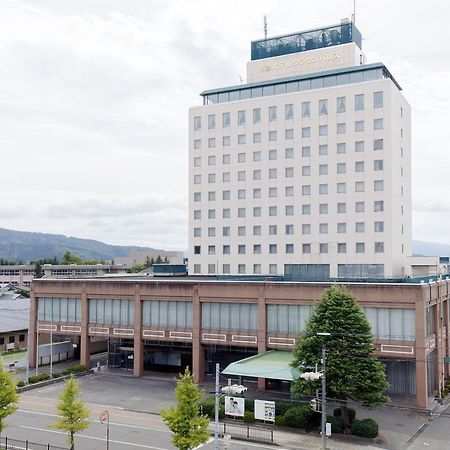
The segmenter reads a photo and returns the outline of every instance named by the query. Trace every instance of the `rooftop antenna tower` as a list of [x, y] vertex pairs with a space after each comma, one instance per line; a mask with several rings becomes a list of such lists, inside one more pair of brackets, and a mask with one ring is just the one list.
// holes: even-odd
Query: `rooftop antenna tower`
[[264, 34], [266, 40], [267, 38], [267, 15], [264, 15]]
[[356, 16], [356, 0], [353, 0], [353, 10], [352, 19], [352, 23], [355, 24]]

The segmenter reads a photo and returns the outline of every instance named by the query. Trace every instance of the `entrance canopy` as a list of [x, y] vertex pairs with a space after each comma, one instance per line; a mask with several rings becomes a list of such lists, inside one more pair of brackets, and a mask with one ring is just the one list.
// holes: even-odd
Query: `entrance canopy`
[[290, 381], [299, 378], [300, 374], [297, 369], [292, 368], [290, 365], [293, 356], [290, 351], [285, 351], [272, 350], [243, 359], [230, 364], [221, 372], [225, 375], [234, 375]]

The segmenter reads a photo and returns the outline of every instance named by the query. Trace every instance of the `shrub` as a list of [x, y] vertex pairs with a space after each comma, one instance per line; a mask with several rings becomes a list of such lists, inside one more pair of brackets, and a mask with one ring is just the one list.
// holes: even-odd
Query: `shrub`
[[[355, 420], [356, 416], [356, 412], [354, 409], [350, 408], [348, 408], [348, 416], [350, 424]], [[341, 417], [341, 407], [334, 409], [333, 414], [336, 417]]]
[[202, 414], [209, 416], [210, 418], [214, 418], [215, 408], [215, 402], [214, 397], [207, 397], [203, 399], [202, 399], [199, 404], [201, 408]]
[[296, 405], [289, 403], [276, 402], [276, 414], [280, 416], [284, 416], [284, 415], [288, 409], [289, 409]]
[[377, 438], [379, 430], [378, 424], [374, 420], [369, 418], [370, 419], [356, 420], [352, 423], [351, 430], [353, 434], [359, 436], [369, 438]]
[[245, 423], [253, 423], [255, 422], [254, 413], [253, 411], [245, 411], [244, 413], [244, 417], [243, 419]]
[[326, 421], [331, 424], [331, 432], [334, 433], [342, 433], [343, 428], [344, 424], [343, 421], [340, 416], [327, 416]]
[[21, 387], [25, 386], [25, 382], [21, 380], [17, 382], [17, 387]]
[[53, 373], [52, 376], [52, 378], [57, 378], [61, 377], [61, 373]]
[[249, 399], [245, 399], [245, 411], [250, 411], [254, 412], [254, 400]]
[[286, 423], [285, 417], [281, 415], [275, 417], [275, 425], [282, 427], [287, 426]]
[[67, 375], [81, 373], [85, 372], [89, 369], [88, 368], [87, 366], [83, 364], [78, 364], [80, 365], [75, 365], [68, 368], [63, 371], [63, 374]]
[[224, 405], [220, 405], [219, 408], [219, 419], [224, 419], [225, 417], [225, 409]]
[[287, 426], [299, 428], [305, 428], [309, 424], [314, 421], [315, 417], [317, 414], [311, 409], [309, 405], [299, 405], [288, 409], [284, 415], [285, 421]]
[[50, 379], [50, 375], [46, 373], [45, 373], [37, 375], [31, 376], [30, 376], [28, 381], [30, 385], [31, 384], [34, 384], [39, 382], [48, 380]]

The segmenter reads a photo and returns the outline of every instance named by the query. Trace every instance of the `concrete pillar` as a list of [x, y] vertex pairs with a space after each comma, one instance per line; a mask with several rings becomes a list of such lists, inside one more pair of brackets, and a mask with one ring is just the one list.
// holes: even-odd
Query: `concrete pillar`
[[37, 342], [36, 330], [37, 328], [37, 302], [34, 290], [31, 286], [30, 295], [30, 313], [28, 335], [28, 348], [29, 368], [36, 368]]
[[136, 377], [142, 377], [144, 368], [144, 347], [142, 339], [142, 308], [139, 287], [136, 283], [135, 287], [134, 302], [134, 354], [133, 375]]
[[80, 354], [80, 363], [90, 367], [90, 357], [89, 334], [88, 311], [89, 311], [88, 304], [88, 298], [86, 290], [86, 285], [83, 285], [81, 295], [81, 323]]
[[415, 307], [416, 317], [416, 345], [415, 349], [416, 355], [416, 402], [418, 407], [427, 408], [428, 404], [427, 383], [427, 369], [426, 358], [427, 354], [425, 346], [426, 340], [426, 315], [425, 311], [426, 305], [426, 301], [424, 298], [416, 299]]
[[199, 289], [198, 285], [193, 285], [192, 306], [193, 321], [192, 334], [192, 373], [195, 381], [200, 382], [204, 380], [205, 374], [205, 360], [204, 349], [201, 343], [201, 306], [199, 298]]
[[[266, 323], [267, 325], [266, 310], [265, 287], [261, 285], [258, 289], [258, 330], [257, 335], [258, 349], [258, 353], [263, 353], [267, 350], [266, 343], [267, 338], [266, 333]], [[264, 378], [258, 378], [257, 386], [259, 390], [267, 390], [267, 380]]]
[[443, 326], [443, 311], [440, 311], [443, 307], [441, 296], [441, 283], [437, 281], [436, 285], [437, 291], [437, 297], [435, 311], [435, 323], [436, 328], [435, 332], [436, 336], [436, 348], [435, 352], [436, 356], [435, 361], [435, 385], [438, 390], [438, 394], [443, 388], [443, 365], [444, 349]]

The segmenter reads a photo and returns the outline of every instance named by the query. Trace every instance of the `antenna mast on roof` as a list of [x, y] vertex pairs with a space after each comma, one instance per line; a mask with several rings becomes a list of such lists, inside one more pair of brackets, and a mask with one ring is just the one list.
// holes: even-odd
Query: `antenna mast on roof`
[[356, 0], [353, 0], [353, 10], [352, 19], [352, 23], [355, 24], [356, 16]]
[[267, 15], [264, 15], [264, 34], [266, 40], [267, 38]]

